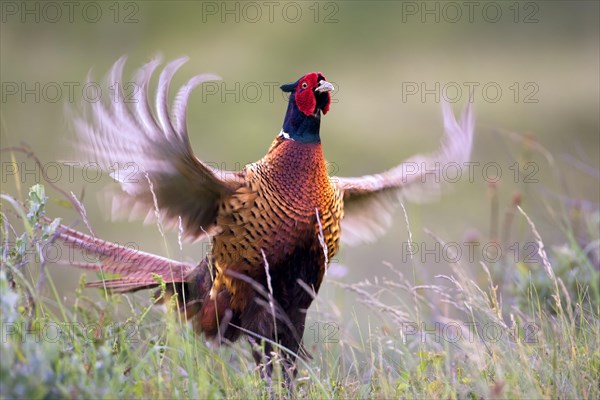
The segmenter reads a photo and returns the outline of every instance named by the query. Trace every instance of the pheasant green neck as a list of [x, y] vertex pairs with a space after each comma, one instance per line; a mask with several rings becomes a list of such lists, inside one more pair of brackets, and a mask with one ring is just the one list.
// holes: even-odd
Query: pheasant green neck
[[320, 143], [320, 136], [319, 134], [320, 128], [321, 110], [316, 110], [314, 114], [307, 115], [298, 109], [293, 94], [289, 99], [288, 107], [284, 121], [281, 135], [285, 138], [304, 143]]

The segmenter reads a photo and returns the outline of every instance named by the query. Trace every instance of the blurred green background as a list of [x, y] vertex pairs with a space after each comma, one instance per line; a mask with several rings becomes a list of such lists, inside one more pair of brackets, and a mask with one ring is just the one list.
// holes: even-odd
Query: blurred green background
[[[76, 2], [72, 14], [61, 2], [2, 2], [1, 49], [1, 147], [28, 144], [43, 163], [73, 159], [71, 145], [74, 135], [65, 116], [65, 104], [75, 106], [82, 101], [82, 86], [89, 70], [98, 82], [119, 57], [127, 54], [126, 77], [158, 52], [168, 61], [186, 54], [190, 59], [175, 77], [174, 88], [197, 73], [212, 72], [222, 75], [225, 87], [235, 94], [208, 94], [199, 89], [191, 96], [188, 124], [193, 147], [199, 158], [232, 169], [261, 158], [281, 126], [287, 103], [277, 90], [271, 99], [269, 84], [292, 82], [308, 71], [319, 70], [337, 87], [330, 113], [323, 119], [321, 131], [325, 153], [335, 173], [346, 177], [382, 171], [417, 153], [435, 150], [441, 135], [441, 111], [435, 95], [407, 94], [405, 88], [424, 85], [428, 90], [454, 81], [447, 95], [457, 100], [453, 106], [457, 113], [469, 99], [465, 82], [475, 82], [476, 133], [473, 161], [481, 163], [497, 162], [503, 174], [498, 186], [500, 213], [504, 212], [516, 192], [523, 194], [523, 208], [532, 216], [548, 244], [559, 243], [563, 235], [555, 211], [575, 202], [597, 209], [599, 200], [599, 3], [594, 1], [475, 2], [471, 11], [461, 2], [196, 2], [192, 1]], [[406, 206], [415, 241], [433, 244], [422, 228], [427, 228], [445, 240], [462, 243], [467, 238], [490, 236], [490, 194], [480, 167], [475, 169], [474, 180], [461, 179], [438, 203]], [[180, 259], [201, 259], [205, 245], [186, 245], [180, 253], [175, 233], [169, 233], [167, 247], [154, 225], [144, 227], [140, 221], [113, 221], [98, 199], [111, 180], [105, 175], [98, 183], [86, 183], [77, 169], [72, 180], [66, 168], [56, 185], [80, 195], [98, 237], [121, 243], [136, 242], [140, 248]], [[373, 244], [343, 248], [335, 262], [348, 268], [330, 279], [349, 283], [387, 273], [384, 260], [411, 274], [412, 269], [402, 245], [408, 238], [404, 216], [399, 211], [388, 234]], [[23, 198], [28, 187], [40, 180], [33, 174], [9, 175], [10, 154], [2, 153], [2, 191]], [[433, 275], [447, 271], [447, 264], [430, 256], [416, 261], [419, 282], [427, 283]], [[67, 299], [76, 287], [80, 270], [61, 267], [52, 271]], [[535, 182], [525, 182], [521, 174], [515, 183], [513, 164], [532, 161], [536, 164]], [[53, 202], [48, 213], [71, 224], [79, 218], [73, 211]], [[345, 300], [348, 307], [355, 307], [355, 298], [328, 283], [324, 287], [325, 295]], [[513, 240], [527, 240], [530, 231], [519, 217], [513, 229]], [[552, 155], [551, 161], [529, 145], [518, 135], [525, 135]], [[16, 153], [18, 165], [33, 170], [34, 162]], [[64, 83], [77, 82], [72, 100]], [[22, 88], [37, 90], [39, 96], [24, 94]], [[47, 188], [53, 200], [61, 196]], [[57, 86], [64, 90], [58, 95], [51, 89]], [[451, 88], [462, 87], [460, 97]]]

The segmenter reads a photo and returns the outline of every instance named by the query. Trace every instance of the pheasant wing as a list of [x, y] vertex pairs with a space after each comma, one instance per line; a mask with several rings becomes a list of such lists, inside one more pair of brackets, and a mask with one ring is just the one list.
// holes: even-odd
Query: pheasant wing
[[[178, 92], [170, 112], [168, 105], [169, 84], [174, 74], [188, 59], [182, 58], [169, 63], [160, 74], [156, 96], [156, 104], [154, 112], [148, 101], [149, 82], [160, 61], [156, 58], [138, 70], [131, 83], [123, 84], [121, 79], [126, 58], [122, 57], [113, 66], [107, 78], [111, 96], [110, 101], [85, 102], [83, 112], [73, 117], [77, 138], [78, 157], [85, 162], [93, 162], [119, 182], [122, 190], [111, 195], [113, 217], [146, 217], [146, 223], [158, 217], [164, 222], [172, 225], [181, 220], [185, 236], [197, 239], [214, 230], [216, 214], [219, 200], [234, 191], [241, 183], [243, 178], [240, 174], [220, 171], [212, 168], [194, 156], [187, 133], [186, 119], [188, 98], [194, 88], [206, 81], [220, 79], [214, 75], [207, 74], [196, 76], [186, 83]], [[126, 97], [123, 93], [123, 88], [133, 87], [133, 94]]]
[[452, 162], [461, 167], [469, 160], [473, 142], [474, 120], [471, 103], [468, 103], [458, 122], [447, 102], [443, 104], [444, 136], [441, 143], [441, 147], [437, 152], [427, 155], [418, 155], [389, 170], [379, 174], [350, 178], [332, 178], [343, 194], [344, 208], [344, 217], [341, 223], [343, 241], [351, 245], [374, 240], [385, 232], [391, 223], [393, 213], [402, 198], [412, 201], [423, 202], [433, 200], [439, 195], [442, 181], [432, 175], [432, 171], [439, 171]]

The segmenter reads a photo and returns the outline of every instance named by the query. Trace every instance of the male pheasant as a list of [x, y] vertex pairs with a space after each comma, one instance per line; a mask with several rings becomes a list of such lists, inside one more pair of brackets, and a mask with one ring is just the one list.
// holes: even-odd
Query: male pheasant
[[[177, 226], [191, 239], [212, 238], [212, 252], [196, 266], [121, 247], [62, 226], [59, 235], [67, 244], [99, 255], [100, 264], [77, 264], [83, 268], [120, 274], [120, 278], [88, 283], [92, 287], [104, 287], [120, 293], [158, 286], [152, 274], [158, 274], [167, 281], [170, 294], [176, 294], [181, 309], [196, 331], [210, 338], [232, 341], [243, 335], [254, 341], [265, 339], [265, 354], [255, 353], [256, 363], [264, 363], [271, 353], [271, 343], [278, 343], [289, 350], [284, 353], [284, 365], [288, 368], [303, 350], [301, 345], [307, 311], [322, 282], [329, 261], [338, 251], [340, 239], [353, 244], [373, 240], [389, 227], [393, 210], [403, 197], [419, 200], [432, 194], [439, 186], [435, 178], [427, 179], [421, 171], [442, 167], [447, 162], [460, 163], [468, 161], [471, 152], [474, 124], [470, 104], [457, 122], [447, 103], [443, 109], [445, 135], [438, 153], [413, 158], [383, 173], [356, 178], [338, 178], [328, 176], [320, 139], [321, 116], [329, 112], [332, 87], [321, 73], [310, 72], [293, 83], [280, 86], [290, 95], [282, 129], [263, 158], [237, 172], [217, 171], [193, 156], [186, 126], [187, 101], [191, 91], [203, 82], [219, 78], [211, 75], [195, 76], [179, 90], [170, 111], [168, 107], [169, 84], [175, 72], [187, 60], [179, 59], [167, 65], [159, 76], [155, 112], [148, 104], [148, 82], [161, 61], [155, 59], [137, 71], [134, 77], [137, 87], [133, 107], [128, 107], [123, 101], [90, 103], [87, 117], [74, 118], [79, 154], [83, 160], [96, 162], [119, 182], [122, 190], [113, 197], [113, 215], [123, 211]], [[109, 73], [109, 84], [121, 82], [125, 58], [120, 58]], [[115, 173], [115, 164], [126, 169], [127, 173]]]

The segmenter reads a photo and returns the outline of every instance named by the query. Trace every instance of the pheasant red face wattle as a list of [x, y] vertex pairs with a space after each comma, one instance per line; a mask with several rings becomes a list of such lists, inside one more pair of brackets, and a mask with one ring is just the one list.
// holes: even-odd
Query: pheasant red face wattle
[[331, 101], [330, 92], [334, 90], [333, 85], [326, 81], [325, 77], [319, 72], [312, 72], [302, 77], [295, 83], [281, 86], [284, 92], [294, 92], [296, 105], [301, 112], [308, 116], [312, 115], [320, 110], [325, 115], [329, 110]]

